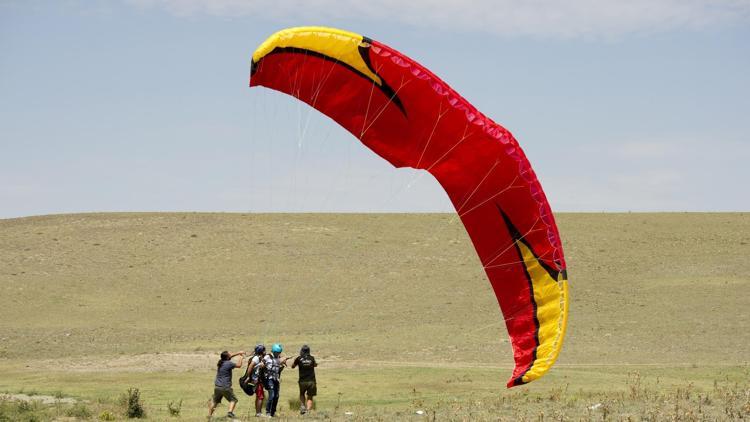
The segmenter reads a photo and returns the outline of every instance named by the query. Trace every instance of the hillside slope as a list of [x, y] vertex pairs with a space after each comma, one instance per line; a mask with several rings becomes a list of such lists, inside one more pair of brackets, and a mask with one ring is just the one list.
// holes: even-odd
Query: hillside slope
[[[194, 352], [253, 347], [256, 342], [281, 342], [295, 348], [308, 342], [328, 361], [392, 360], [449, 364], [456, 360], [510, 367], [513, 361], [501, 314], [469, 240], [457, 218], [448, 214], [132, 214], [59, 215], [0, 220], [0, 358], [23, 359], [30, 349], [39, 357], [48, 358], [164, 352]], [[750, 274], [750, 215], [746, 214], [561, 214], [558, 218], [569, 266], [571, 305], [568, 337], [559, 361], [560, 365], [743, 363], [750, 340]]]

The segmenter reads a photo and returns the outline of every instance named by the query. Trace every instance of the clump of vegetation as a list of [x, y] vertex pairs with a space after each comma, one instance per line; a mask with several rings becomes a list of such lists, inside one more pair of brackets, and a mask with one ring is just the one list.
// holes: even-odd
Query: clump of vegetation
[[564, 385], [552, 388], [549, 394], [549, 400], [553, 402], [558, 402], [562, 400], [562, 398], [568, 396], [567, 391], [570, 384], [564, 384]]
[[21, 400], [15, 399], [8, 395], [4, 396], [0, 395], [0, 422], [33, 422], [57, 420], [61, 418], [68, 418], [78, 420], [89, 420], [95, 417], [99, 420], [104, 421], [112, 421], [120, 419], [115, 415], [119, 412], [114, 412], [110, 410], [102, 409], [101, 403], [93, 402], [89, 402], [85, 403], [79, 402], [71, 404], [58, 401], [54, 403], [46, 403], [41, 400]]
[[103, 411], [99, 414], [98, 419], [102, 421], [112, 421], [116, 420], [116, 419], [115, 415], [110, 412], [105, 410], [106, 411]]
[[[302, 405], [302, 404], [299, 400], [299, 398], [295, 398], [293, 399], [289, 399], [288, 401], [289, 409], [294, 411], [297, 412], [299, 411]], [[317, 408], [316, 407], [316, 401], [314, 401], [313, 404], [313, 409]]]
[[335, 408], [334, 409], [334, 413], [338, 413], [340, 408], [342, 396], [343, 394], [342, 392], [338, 392], [337, 395], [338, 396]]
[[167, 405], [168, 410], [170, 415], [176, 417], [180, 415], [182, 407], [183, 400], [181, 399], [176, 403], [172, 401], [169, 401]]
[[42, 406], [38, 401], [13, 401], [0, 398], [0, 422], [33, 422], [52, 419], [54, 416], [49, 407]]
[[126, 409], [125, 415], [129, 418], [141, 418], [145, 417], [145, 411], [140, 398], [140, 392], [138, 388], [129, 388], [126, 394], [124, 402]]
[[65, 410], [65, 415], [69, 417], [74, 417], [80, 419], [87, 419], [91, 417], [93, 413], [85, 404], [81, 403], [77, 403]]

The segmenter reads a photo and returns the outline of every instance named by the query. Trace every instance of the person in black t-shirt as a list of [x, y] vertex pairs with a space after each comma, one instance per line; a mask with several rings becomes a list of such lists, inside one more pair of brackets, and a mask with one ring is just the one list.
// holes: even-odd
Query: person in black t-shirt
[[304, 414], [312, 409], [313, 405], [313, 399], [317, 392], [315, 373], [314, 368], [318, 365], [315, 359], [310, 353], [310, 349], [308, 345], [303, 345], [300, 351], [300, 355], [296, 357], [291, 368], [299, 367], [300, 410], [300, 414]]

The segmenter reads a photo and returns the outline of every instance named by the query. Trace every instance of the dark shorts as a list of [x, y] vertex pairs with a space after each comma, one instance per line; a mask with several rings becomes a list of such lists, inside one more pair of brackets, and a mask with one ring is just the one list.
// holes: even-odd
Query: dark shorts
[[300, 395], [302, 395], [306, 393], [308, 397], [312, 397], [316, 395], [317, 393], [316, 381], [300, 381], [299, 383]]
[[226, 398], [230, 402], [236, 402], [238, 401], [231, 387], [225, 388], [227, 387], [214, 387], [213, 401], [216, 405], [221, 402], [222, 398]]

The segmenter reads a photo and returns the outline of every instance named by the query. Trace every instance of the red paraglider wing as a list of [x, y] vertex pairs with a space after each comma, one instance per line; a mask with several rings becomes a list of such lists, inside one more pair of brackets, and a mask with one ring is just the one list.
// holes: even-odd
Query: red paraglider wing
[[284, 30], [273, 35], [257, 49], [253, 56], [250, 86], [263, 86], [289, 94], [310, 105], [333, 119], [376, 153], [397, 167], [407, 166], [429, 171], [445, 189], [473, 242], [502, 310], [513, 348], [516, 365], [508, 386], [523, 384], [538, 378], [547, 372], [559, 354], [565, 333], [568, 303], [568, 286], [562, 247], [552, 212], [540, 185], [526, 157], [512, 134], [485, 116], [428, 70], [390, 47], [354, 33], [330, 28], [304, 27]]

